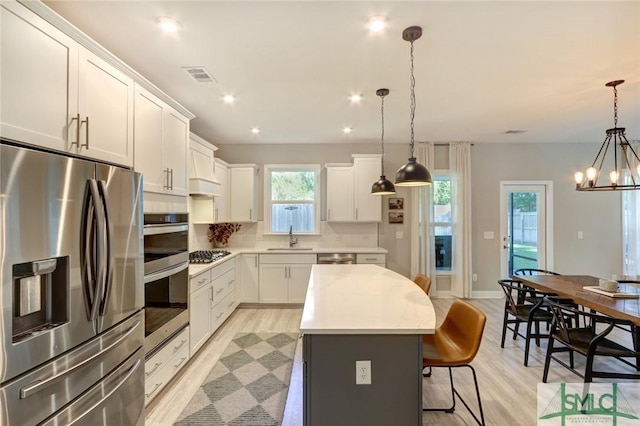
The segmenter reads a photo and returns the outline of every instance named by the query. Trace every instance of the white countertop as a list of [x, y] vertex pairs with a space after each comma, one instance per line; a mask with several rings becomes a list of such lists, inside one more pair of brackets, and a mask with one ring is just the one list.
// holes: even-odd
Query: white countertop
[[389, 251], [381, 247], [315, 247], [310, 250], [289, 250], [285, 248], [281, 250], [270, 250], [266, 248], [251, 248], [245, 247], [243, 248], [224, 248], [231, 253], [231, 254], [215, 262], [203, 264], [190, 264], [189, 269], [189, 276], [192, 277], [233, 258], [241, 254], [304, 254], [335, 253], [376, 254], [385, 254]]
[[435, 312], [430, 299], [414, 282], [395, 272], [376, 265], [314, 265], [312, 271], [303, 311], [300, 332], [304, 334], [431, 334], [435, 331], [436, 321]]

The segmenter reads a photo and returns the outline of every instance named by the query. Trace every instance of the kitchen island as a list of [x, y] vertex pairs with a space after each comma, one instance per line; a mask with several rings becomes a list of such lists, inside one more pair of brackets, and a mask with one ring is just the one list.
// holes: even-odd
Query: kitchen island
[[303, 336], [304, 425], [352, 425], [356, 424], [377, 425], [421, 425], [422, 405], [422, 335], [435, 332], [436, 319], [432, 303], [422, 290], [410, 280], [390, 270], [374, 265], [313, 265], [302, 316], [300, 331]]

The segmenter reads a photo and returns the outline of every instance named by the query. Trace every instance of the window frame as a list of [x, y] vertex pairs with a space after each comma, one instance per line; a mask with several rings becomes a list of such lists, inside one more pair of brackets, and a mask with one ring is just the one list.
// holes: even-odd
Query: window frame
[[[434, 256], [436, 251], [435, 242], [435, 227], [449, 227], [451, 230], [451, 235], [452, 241], [455, 234], [454, 226], [454, 213], [455, 205], [453, 197], [453, 177], [451, 171], [448, 169], [438, 169], [432, 171], [432, 177], [434, 182], [440, 178], [445, 177], [450, 183], [452, 197], [450, 201], [451, 209], [451, 222], [434, 221], [435, 213], [435, 188], [432, 189], [432, 208], [430, 216], [430, 221], [429, 225], [430, 229], [430, 234], [433, 238], [431, 250], [434, 250]], [[436, 275], [445, 276], [449, 276], [453, 275], [454, 253], [452, 250], [451, 255], [451, 269], [440, 269], [435, 265], [432, 267], [436, 270]], [[452, 242], [452, 248], [453, 246], [453, 240]]]
[[264, 206], [264, 235], [285, 235], [289, 232], [274, 232], [272, 224], [272, 208], [273, 204], [290, 204], [290, 202], [282, 202], [272, 203], [271, 175], [273, 171], [280, 172], [313, 172], [315, 181], [314, 194], [313, 206], [314, 221], [313, 219], [314, 229], [310, 232], [304, 232], [296, 231], [295, 235], [320, 235], [321, 194], [321, 164], [266, 164], [263, 166], [264, 174], [264, 198], [263, 202]]

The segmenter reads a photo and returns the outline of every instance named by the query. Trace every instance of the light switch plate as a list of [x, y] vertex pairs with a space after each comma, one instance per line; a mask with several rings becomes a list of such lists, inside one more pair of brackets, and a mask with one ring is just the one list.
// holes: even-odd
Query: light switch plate
[[490, 231], [485, 231], [484, 234], [484, 239], [494, 239], [494, 232]]
[[396, 239], [403, 239], [404, 235], [403, 236], [403, 231], [396, 231]]

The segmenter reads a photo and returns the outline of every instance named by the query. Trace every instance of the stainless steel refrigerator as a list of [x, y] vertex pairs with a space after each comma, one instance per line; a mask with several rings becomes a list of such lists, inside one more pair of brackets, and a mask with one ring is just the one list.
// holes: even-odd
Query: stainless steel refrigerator
[[0, 307], [0, 425], [72, 424], [79, 425], [144, 425], [144, 316], [142, 188], [141, 175], [126, 169], [24, 147], [2, 139], [0, 147]]

